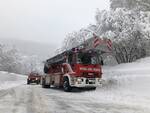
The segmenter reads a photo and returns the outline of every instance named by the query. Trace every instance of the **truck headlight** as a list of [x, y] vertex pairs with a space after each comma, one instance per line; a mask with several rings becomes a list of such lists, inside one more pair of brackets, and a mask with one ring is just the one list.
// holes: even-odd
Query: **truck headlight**
[[77, 83], [80, 84], [84, 81], [83, 78], [77, 78]]
[[77, 82], [82, 82], [82, 79], [81, 78], [77, 78]]

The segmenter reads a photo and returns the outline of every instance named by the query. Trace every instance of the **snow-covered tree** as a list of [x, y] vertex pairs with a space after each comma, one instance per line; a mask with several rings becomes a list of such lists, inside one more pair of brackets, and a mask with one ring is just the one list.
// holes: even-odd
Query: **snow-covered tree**
[[[148, 0], [110, 0], [111, 4], [111, 10], [109, 11], [105, 10], [101, 11], [97, 10], [95, 17], [96, 19], [96, 23], [95, 25], [91, 25], [84, 29], [85, 30], [81, 29], [81, 30], [77, 32], [71, 33], [71, 35], [68, 35], [66, 39], [66, 43], [64, 43], [66, 48], [71, 48], [79, 44], [83, 43], [83, 36], [84, 38], [85, 39], [92, 38], [92, 34], [90, 37], [86, 34], [90, 34], [89, 30], [93, 31], [97, 35], [100, 37], [106, 39], [104, 38], [110, 39], [113, 43], [113, 55], [119, 63], [131, 62], [139, 58], [140, 58], [144, 57], [150, 53], [150, 45], [150, 1]], [[85, 32], [80, 32], [83, 31]]]
[[129, 10], [144, 11], [150, 11], [150, 1], [148, 0], [110, 0], [111, 4], [110, 8], [111, 6], [111, 9], [116, 10], [118, 8], [124, 8]]
[[[62, 46], [62, 48], [58, 50], [62, 52], [63, 51], [68, 50], [75, 47], [80, 45], [81, 44], [82, 44], [88, 39], [92, 37], [93, 37], [93, 33], [97, 30], [97, 26], [95, 25], [90, 25], [86, 28], [82, 28], [78, 31], [74, 32], [68, 34], [64, 40]], [[61, 52], [56, 52], [59, 53]]]
[[16, 60], [17, 62], [16, 58], [17, 59], [16, 49], [6, 48], [5, 46], [1, 45], [0, 50], [0, 68], [1, 70], [10, 72], [14, 71], [14, 69], [17, 63]]
[[40, 73], [42, 73], [43, 69], [42, 70], [43, 66], [42, 61], [39, 60], [37, 56], [33, 55], [34, 56], [26, 56], [20, 53], [15, 48], [3, 45], [0, 45], [0, 71], [5, 71], [14, 73], [23, 74], [27, 74], [33, 71]]
[[150, 13], [141, 11], [142, 12], [137, 12], [134, 10], [130, 10], [123, 8], [118, 8], [115, 10], [109, 11], [105, 11], [97, 12], [96, 15], [97, 26], [101, 26], [98, 32], [101, 37], [106, 37], [111, 39], [114, 43], [113, 42], [114, 47], [113, 51], [116, 58], [119, 64], [120, 63], [127, 62], [131, 62], [146, 55], [146, 46], [145, 46], [147, 42], [144, 40], [148, 39], [149, 40], [150, 39], [149, 34], [150, 23], [149, 19], [150, 17]]

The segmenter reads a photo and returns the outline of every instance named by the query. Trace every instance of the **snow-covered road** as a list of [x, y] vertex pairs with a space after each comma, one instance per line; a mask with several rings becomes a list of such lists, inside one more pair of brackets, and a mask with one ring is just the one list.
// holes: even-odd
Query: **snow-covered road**
[[[149, 113], [150, 111], [147, 107], [143, 107], [142, 103], [137, 103], [137, 105], [135, 105], [131, 103], [124, 103], [120, 98], [120, 96], [115, 98], [110, 96], [115, 95], [113, 91], [109, 95], [107, 91], [101, 92], [103, 90], [99, 89], [96, 91], [77, 91], [70, 93], [63, 92], [62, 90], [56, 89], [43, 89], [38, 85], [32, 85], [26, 86], [28, 85], [23, 85], [17, 87], [5, 90], [1, 90], [0, 93], [0, 113]], [[128, 96], [122, 97], [123, 98], [127, 98], [128, 101]], [[116, 99], [121, 101], [116, 103]], [[103, 94], [103, 97], [96, 98], [99, 96], [102, 96]], [[118, 93], [116, 93], [116, 96], [118, 96]], [[150, 100], [146, 100], [149, 101], [150, 103]]]
[[36, 86], [32, 86], [22, 85], [23, 86], [16, 87], [9, 89], [5, 90], [1, 90], [0, 95], [0, 113], [47, 113], [46, 111], [49, 109], [45, 108], [48, 106], [48, 102], [46, 107], [45, 103], [46, 98], [47, 97], [43, 96], [43, 92], [41, 95], [40, 90], [40, 88]]
[[[112, 67], [103, 67], [104, 72], [103, 77], [105, 80], [103, 86], [98, 88], [94, 91], [90, 91], [74, 90], [73, 92], [67, 93], [60, 89], [54, 88], [48, 89], [44, 89], [39, 85], [26, 85], [26, 78], [24, 77], [19, 78], [15, 79], [13, 77], [11, 84], [14, 80], [18, 80], [13, 84], [17, 83], [13, 87], [9, 87], [5, 89], [1, 87], [0, 94], [0, 113], [150, 113], [150, 58], [146, 58], [130, 64], [123, 64], [118, 66]], [[6, 77], [13, 74], [7, 74]]]

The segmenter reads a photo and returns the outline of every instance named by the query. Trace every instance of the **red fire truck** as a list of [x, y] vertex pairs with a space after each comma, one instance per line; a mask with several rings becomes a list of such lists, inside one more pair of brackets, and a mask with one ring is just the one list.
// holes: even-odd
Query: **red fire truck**
[[54, 57], [47, 60], [46, 61], [44, 67], [44, 72], [46, 73], [41, 79], [41, 83], [44, 88], [53, 86], [58, 87], [63, 87], [64, 91], [71, 91], [73, 87], [80, 88], [85, 88], [96, 89], [97, 86], [101, 84], [102, 73], [101, 66], [99, 63], [101, 62], [99, 58], [99, 54], [93, 49], [86, 50], [84, 49], [73, 48], [73, 49], [66, 51]]
[[40, 83], [41, 77], [38, 73], [32, 72], [28, 75], [27, 82], [27, 84], [34, 83], [39, 84]]

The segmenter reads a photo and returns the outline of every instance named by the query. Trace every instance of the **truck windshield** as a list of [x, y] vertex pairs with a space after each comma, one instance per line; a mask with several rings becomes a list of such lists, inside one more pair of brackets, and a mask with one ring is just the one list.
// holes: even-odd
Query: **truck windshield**
[[98, 64], [98, 58], [96, 57], [97, 56], [91, 53], [85, 52], [87, 53], [80, 53], [82, 52], [78, 53], [78, 56], [77, 63], [84, 64]]

